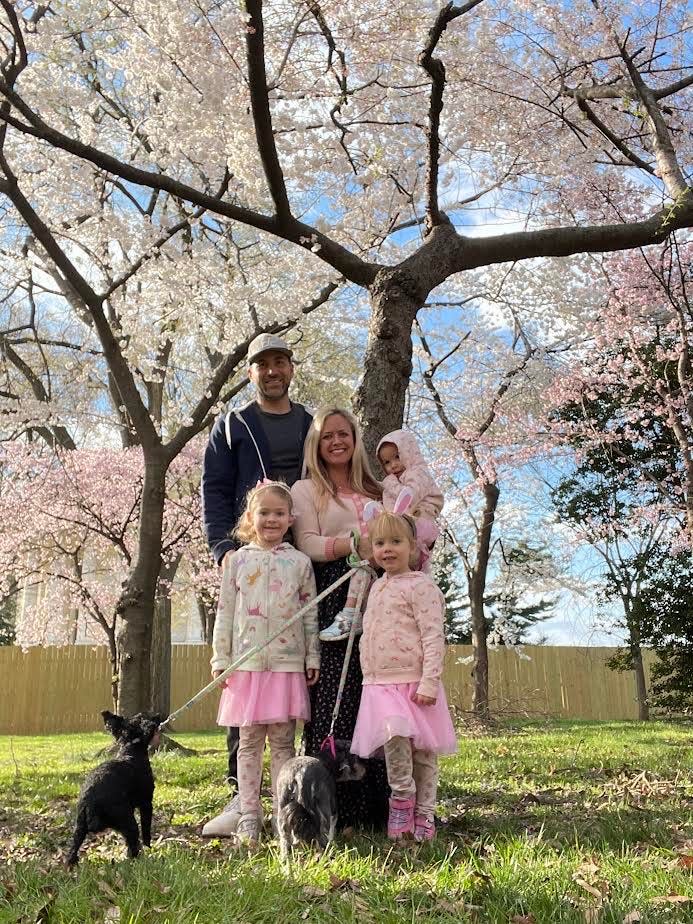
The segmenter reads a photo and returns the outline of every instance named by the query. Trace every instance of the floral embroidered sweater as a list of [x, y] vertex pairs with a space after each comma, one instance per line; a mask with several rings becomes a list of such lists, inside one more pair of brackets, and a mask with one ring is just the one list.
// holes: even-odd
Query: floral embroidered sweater
[[[246, 545], [224, 558], [221, 587], [213, 637], [213, 654], [211, 665], [213, 670], [224, 670], [237, 658], [255, 645], [262, 644], [316, 595], [314, 576], [310, 559], [288, 543], [283, 542], [270, 550], [255, 544]], [[246, 661], [239, 669], [247, 671], [302, 672], [307, 668], [320, 668], [317, 609], [311, 606], [302, 617], [261, 651]]]
[[391, 576], [385, 574], [372, 585], [364, 617], [363, 634], [360, 644], [360, 657], [364, 684], [386, 684], [418, 682], [418, 692], [423, 695], [436, 697], [442, 673], [444, 656], [444, 620], [445, 602], [443, 594], [430, 576], [421, 572], [408, 571], [403, 574]]

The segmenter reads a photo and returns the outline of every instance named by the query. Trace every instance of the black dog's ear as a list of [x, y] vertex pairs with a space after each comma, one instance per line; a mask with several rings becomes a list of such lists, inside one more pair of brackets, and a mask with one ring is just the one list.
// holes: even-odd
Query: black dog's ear
[[101, 713], [106, 729], [110, 731], [113, 737], [117, 739], [122, 731], [124, 724], [124, 720], [121, 716], [114, 714], [107, 710], [101, 711]]

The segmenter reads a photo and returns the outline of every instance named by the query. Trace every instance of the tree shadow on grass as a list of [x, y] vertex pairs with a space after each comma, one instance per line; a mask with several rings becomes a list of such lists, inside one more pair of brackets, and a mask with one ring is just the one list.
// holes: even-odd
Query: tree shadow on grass
[[535, 839], [560, 847], [581, 846], [587, 848], [609, 849], [617, 851], [629, 848], [638, 851], [645, 845], [671, 847], [682, 817], [681, 804], [654, 804], [650, 806], [621, 803], [604, 804], [582, 802], [578, 800], [563, 801], [552, 804], [535, 804], [522, 800], [501, 799], [472, 804], [462, 813], [451, 814], [442, 832], [444, 838], [470, 843], [480, 840], [491, 843], [496, 839], [520, 838]]

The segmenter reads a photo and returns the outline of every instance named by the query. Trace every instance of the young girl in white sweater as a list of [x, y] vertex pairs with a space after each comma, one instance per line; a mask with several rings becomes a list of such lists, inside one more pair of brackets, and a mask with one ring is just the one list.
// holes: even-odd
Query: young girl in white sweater
[[[262, 823], [260, 788], [265, 738], [270, 742], [273, 798], [276, 804], [276, 777], [283, 764], [294, 755], [295, 720], [311, 718], [307, 687], [317, 682], [320, 666], [317, 614], [313, 607], [301, 619], [246, 662], [229, 677], [222, 693], [218, 716], [220, 726], [239, 726], [238, 781], [241, 814], [236, 837], [250, 846], [258, 844]], [[215, 678], [242, 654], [265, 640], [316, 595], [311, 559], [282, 540], [293, 520], [291, 494], [287, 486], [279, 482], [262, 482], [248, 493], [245, 510], [235, 534], [245, 545], [224, 559], [221, 590], [213, 637], [212, 673]]]

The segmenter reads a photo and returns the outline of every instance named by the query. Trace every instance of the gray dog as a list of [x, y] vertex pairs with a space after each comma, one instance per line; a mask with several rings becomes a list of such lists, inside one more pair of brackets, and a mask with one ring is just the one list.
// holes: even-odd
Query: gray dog
[[277, 780], [278, 819], [277, 824], [281, 858], [287, 862], [290, 849], [300, 843], [316, 844], [323, 849], [333, 840], [337, 821], [337, 808], [336, 787], [337, 783], [362, 780], [367, 768], [358, 757], [350, 753], [350, 741], [336, 740], [334, 757], [329, 749], [322, 749], [318, 757], [296, 757], [291, 759], [281, 768]]

